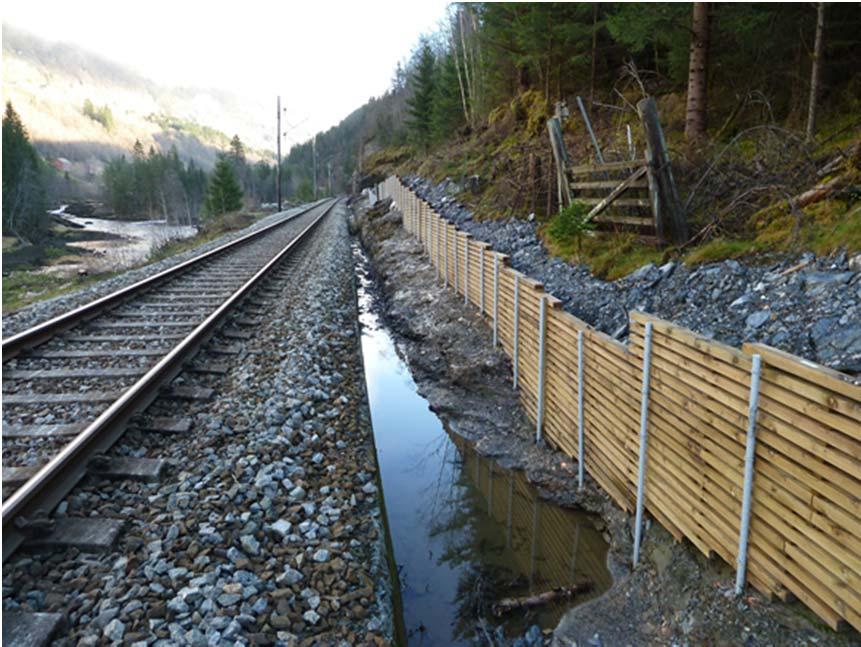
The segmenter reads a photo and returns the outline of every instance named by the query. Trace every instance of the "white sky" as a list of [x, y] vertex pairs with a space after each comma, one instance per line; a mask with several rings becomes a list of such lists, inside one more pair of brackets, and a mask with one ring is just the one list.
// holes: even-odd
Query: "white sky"
[[232, 0], [228, 1], [149, 0], [134, 3], [121, 0], [6, 0], [2, 10], [2, 22], [50, 40], [73, 43], [134, 69], [160, 84], [222, 88], [271, 104], [274, 121], [275, 96], [280, 92], [288, 123], [305, 122], [288, 135], [287, 144], [308, 139], [315, 132], [329, 128], [367, 100], [384, 92], [389, 86], [397, 62], [407, 57], [421, 34], [433, 31], [445, 14], [446, 0], [349, 2]]

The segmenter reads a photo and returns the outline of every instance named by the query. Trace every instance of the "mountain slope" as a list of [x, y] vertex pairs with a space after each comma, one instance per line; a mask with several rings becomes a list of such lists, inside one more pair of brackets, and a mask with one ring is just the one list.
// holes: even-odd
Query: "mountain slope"
[[[3, 24], [3, 92], [5, 100], [11, 101], [26, 125], [35, 144], [42, 154], [49, 158], [64, 157], [72, 162], [71, 172], [78, 177], [93, 177], [98, 175], [104, 163], [116, 155], [129, 152], [137, 138], [148, 148], [151, 144], [165, 151], [175, 144], [183, 159], [193, 159], [205, 168], [213, 166], [217, 151], [226, 148], [231, 136], [237, 133], [248, 147], [251, 159], [270, 159], [273, 139], [264, 106], [251, 104], [237, 96], [220, 90], [164, 87], [120, 65], [73, 45], [46, 41]], [[84, 112], [85, 102], [91, 102], [97, 112], [107, 107], [112, 119], [110, 128]]]

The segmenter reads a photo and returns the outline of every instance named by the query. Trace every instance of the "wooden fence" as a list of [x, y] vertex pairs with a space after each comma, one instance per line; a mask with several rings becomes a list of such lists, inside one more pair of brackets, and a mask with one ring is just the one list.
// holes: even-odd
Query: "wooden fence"
[[[403, 214], [405, 229], [421, 241], [441, 279], [477, 308], [494, 331], [494, 337], [511, 359], [519, 399], [536, 426], [537, 437], [577, 459], [601, 487], [626, 511], [636, 510], [640, 461], [643, 465], [643, 505], [678, 541], [685, 537], [703, 552], [740, 565], [739, 587], [747, 580], [762, 592], [787, 600], [798, 598], [836, 630], [850, 625], [861, 631], [861, 389], [840, 373], [762, 345], [747, 345], [741, 350], [707, 339], [688, 330], [643, 313], [631, 312], [629, 343], [621, 343], [562, 310], [559, 301], [544, 291], [542, 285], [508, 266], [508, 258], [457, 229], [393, 176], [378, 187], [381, 196], [392, 197]], [[747, 472], [752, 489], [748, 507], [743, 505]], [[746, 447], [751, 449], [753, 471], [746, 469]], [[744, 512], [749, 510], [749, 531], [742, 533]]]

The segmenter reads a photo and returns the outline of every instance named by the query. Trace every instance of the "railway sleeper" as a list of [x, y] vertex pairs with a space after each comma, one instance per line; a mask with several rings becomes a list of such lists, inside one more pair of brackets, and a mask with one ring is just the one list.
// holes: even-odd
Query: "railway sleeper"
[[6, 647], [42, 647], [50, 644], [52, 639], [65, 625], [65, 617], [59, 613], [28, 612], [16, 611], [4, 611], [2, 615], [2, 644]]

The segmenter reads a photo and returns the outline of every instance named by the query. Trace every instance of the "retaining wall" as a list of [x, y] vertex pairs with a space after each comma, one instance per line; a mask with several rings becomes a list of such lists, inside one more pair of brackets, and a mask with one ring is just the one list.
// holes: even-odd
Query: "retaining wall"
[[[764, 593], [802, 601], [836, 630], [848, 624], [861, 631], [861, 388], [839, 373], [769, 347], [746, 344], [741, 351], [641, 312], [631, 312], [629, 342], [622, 344], [560, 309], [561, 303], [543, 290], [542, 285], [508, 266], [508, 258], [456, 228], [393, 176], [377, 187], [380, 197], [391, 197], [403, 214], [404, 228], [421, 242], [441, 279], [479, 310], [512, 362], [519, 399], [536, 426], [536, 436], [577, 459], [601, 487], [626, 511], [636, 510], [640, 460], [643, 456], [643, 507], [677, 539], [687, 538], [702, 552], [737, 564], [740, 554], [746, 446], [754, 442], [746, 567], [741, 567], [740, 582], [748, 581]], [[755, 356], [761, 364], [760, 378], [752, 378]], [[643, 371], [646, 346], [650, 346], [649, 371]], [[751, 390], [752, 380], [758, 387], [758, 398]]]

